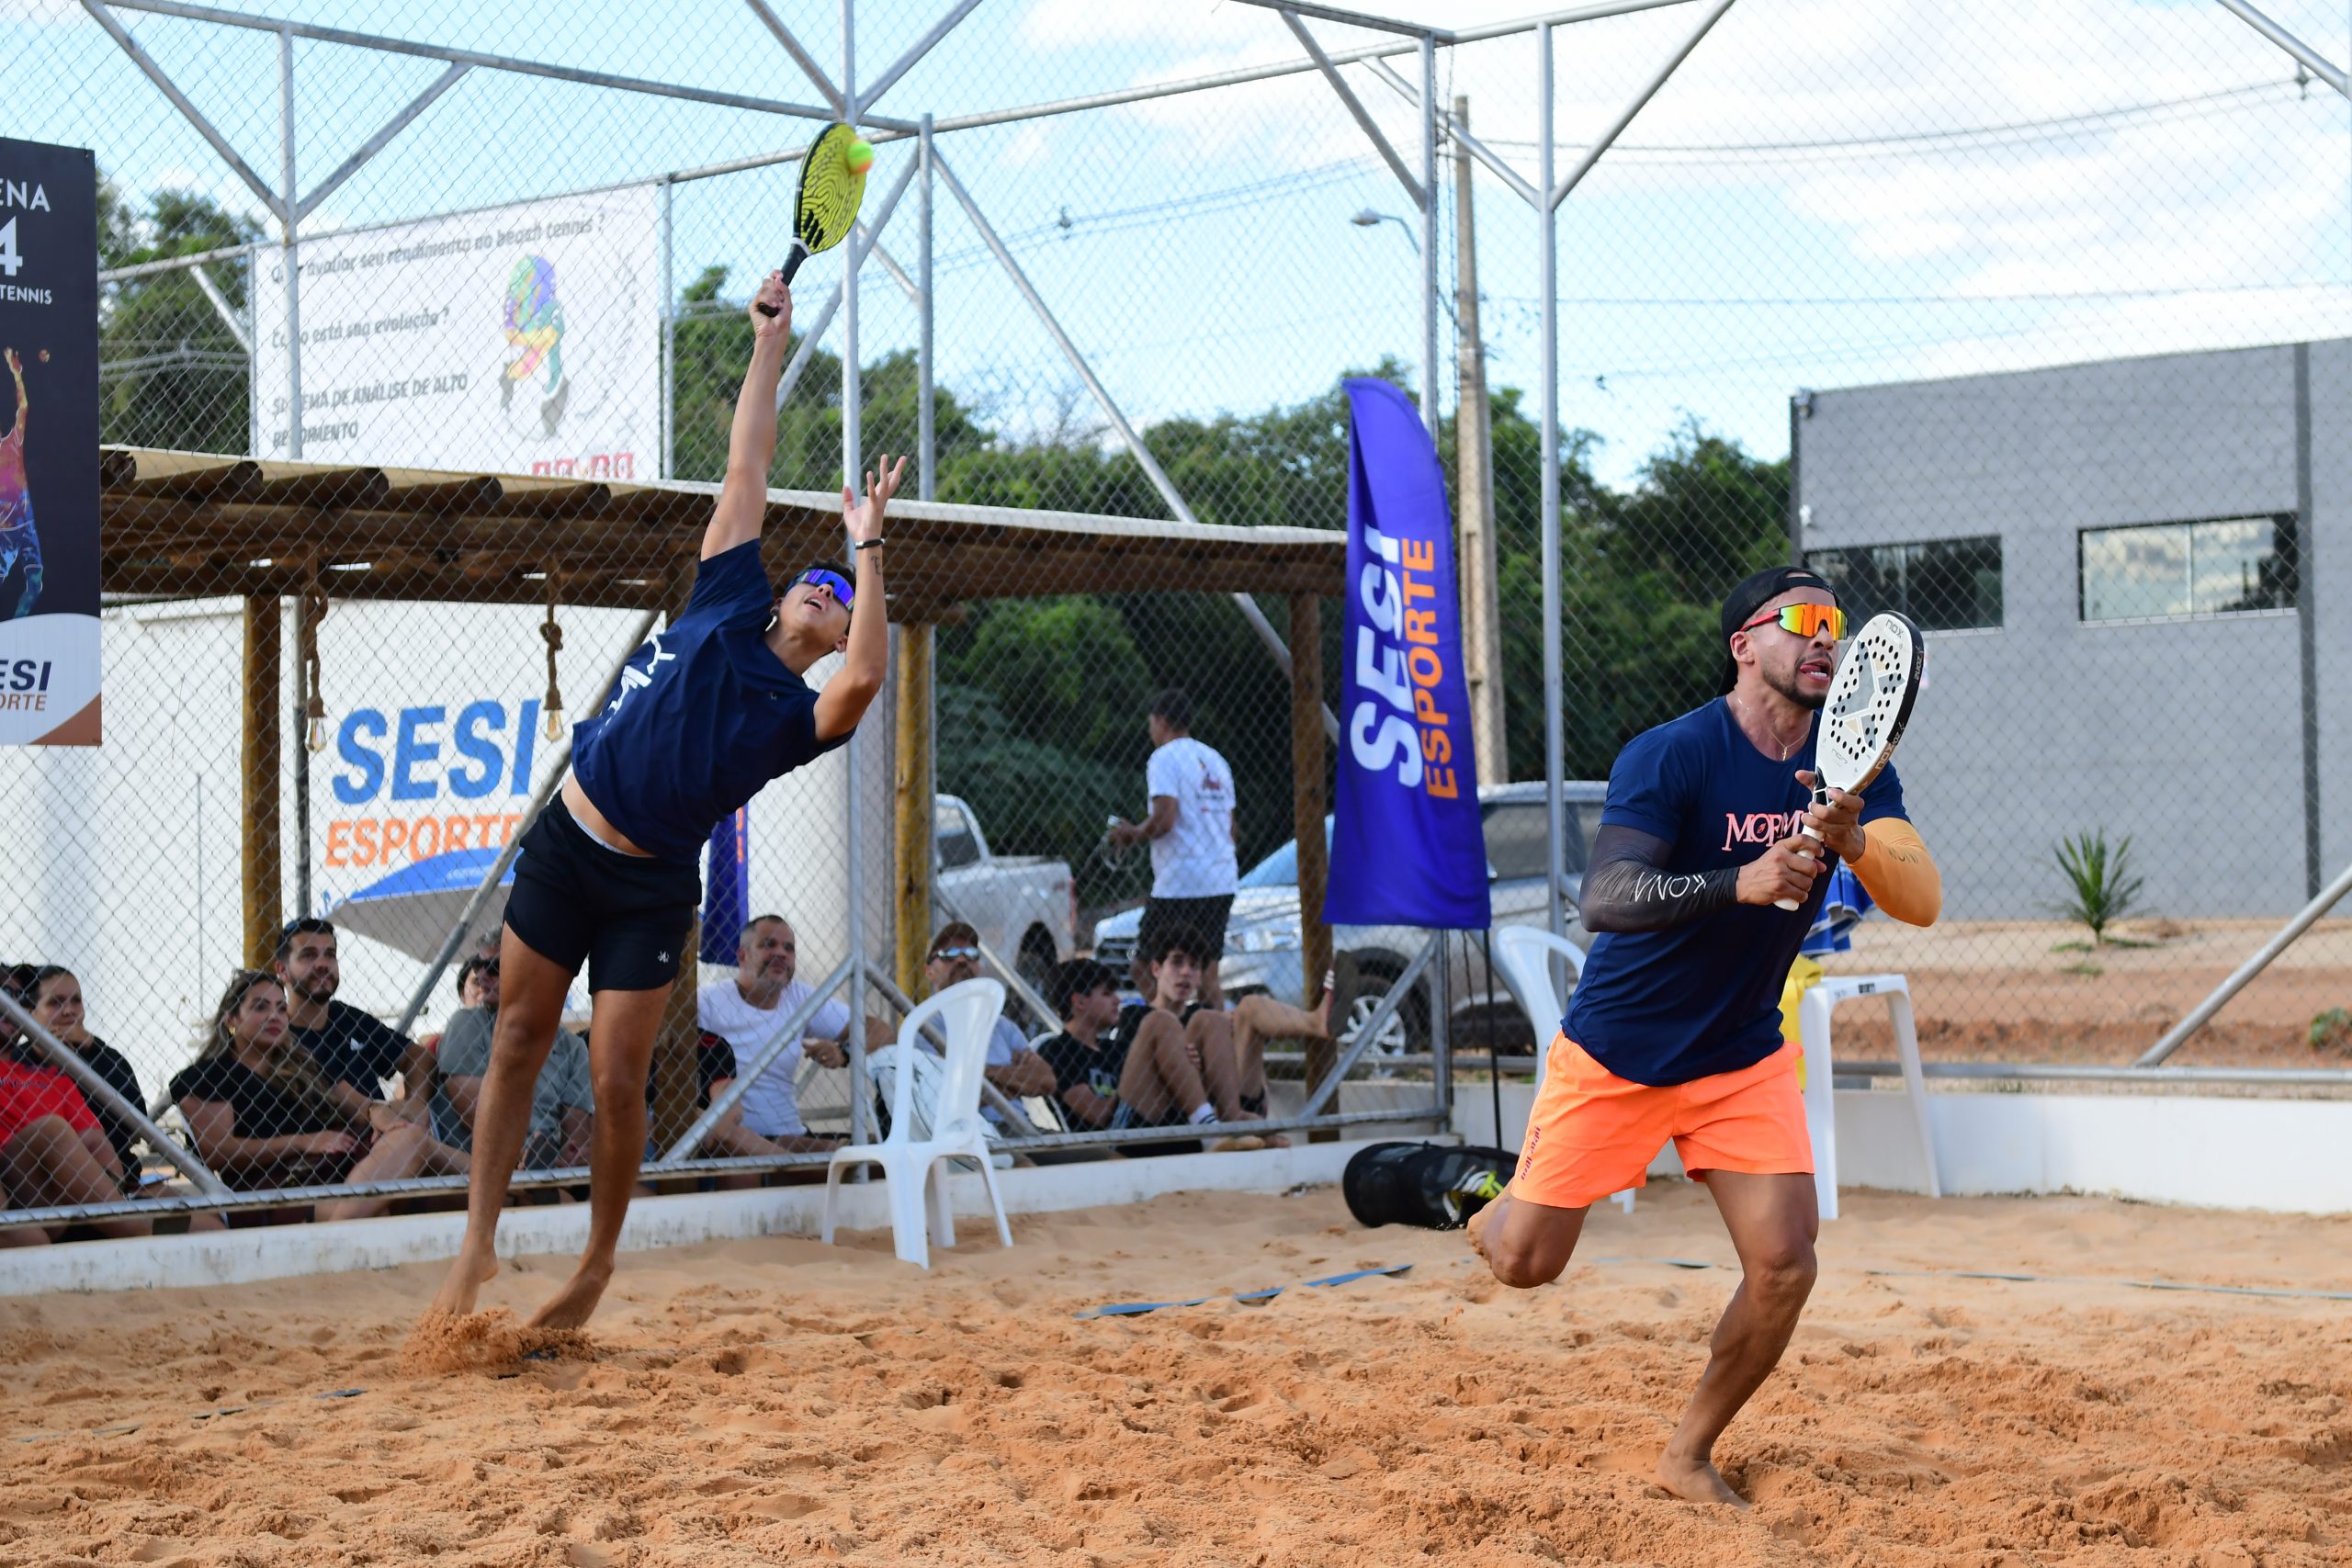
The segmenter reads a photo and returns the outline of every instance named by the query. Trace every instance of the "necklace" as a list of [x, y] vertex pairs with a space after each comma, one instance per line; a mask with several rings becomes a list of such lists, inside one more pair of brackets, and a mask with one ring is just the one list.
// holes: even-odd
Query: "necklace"
[[[1796, 743], [1790, 743], [1781, 746], [1779, 760], [1784, 762], [1790, 758], [1796, 747]], [[1752, 713], [1744, 703], [1736, 703], [1742, 714], [1752, 716]], [[1770, 726], [1766, 726], [1768, 734], [1771, 733]]]

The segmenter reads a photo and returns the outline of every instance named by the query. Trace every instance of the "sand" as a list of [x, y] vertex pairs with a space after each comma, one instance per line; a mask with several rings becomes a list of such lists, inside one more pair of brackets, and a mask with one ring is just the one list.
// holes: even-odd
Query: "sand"
[[[2352, 1221], [2228, 1214], [2078, 1199], [1942, 1201], [1850, 1192], [1825, 1243], [1822, 1283], [1781, 1370], [1718, 1450], [1726, 1474], [1758, 1504], [1746, 1517], [1672, 1501], [1645, 1481], [1736, 1276], [1659, 1260], [1730, 1260], [1704, 1193], [1676, 1181], [1649, 1188], [1634, 1216], [1597, 1209], [1580, 1262], [1559, 1285], [1523, 1294], [1494, 1286], [1450, 1234], [1356, 1227], [1330, 1189], [1278, 1198], [1181, 1194], [1135, 1208], [1019, 1219], [1010, 1253], [978, 1228], [928, 1277], [890, 1258], [885, 1236], [720, 1244], [628, 1258], [582, 1354], [436, 1376], [401, 1371], [401, 1345], [438, 1272], [423, 1267], [249, 1287], [0, 1302], [0, 1563], [898, 1564], [1835, 1563], [1866, 1565], [2352, 1563], [2352, 1303], [2135, 1290], [2132, 1278], [2352, 1292]], [[1399, 1262], [1408, 1274], [1118, 1320], [1071, 1316], [1102, 1303], [1226, 1292]], [[564, 1277], [561, 1260], [541, 1258], [490, 1285], [489, 1304], [525, 1312]], [[1870, 1271], [1965, 1269], [2045, 1273], [2077, 1282], [2017, 1282]]]

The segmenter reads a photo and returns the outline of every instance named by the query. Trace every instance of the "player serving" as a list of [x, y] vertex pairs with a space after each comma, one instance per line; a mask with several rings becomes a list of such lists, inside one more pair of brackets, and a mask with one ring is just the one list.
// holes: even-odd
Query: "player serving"
[[[862, 506], [845, 487], [842, 517], [854, 545], [854, 579], [831, 562], [808, 566], [778, 599], [761, 555], [766, 478], [775, 442], [775, 393], [787, 346], [792, 310], [780, 273], [768, 276], [749, 310], [755, 344], [732, 419], [727, 471], [685, 611], [632, 656], [605, 708], [575, 727], [571, 777], [523, 838], [501, 943], [502, 1000], [478, 1109], [467, 1225], [459, 1252], [432, 1306], [451, 1314], [472, 1312], [481, 1285], [496, 1272], [495, 1226], [526, 1135], [536, 1079], [549, 1052], [570, 981], [587, 964], [592, 998], [591, 1057], [595, 1098], [590, 1240], [572, 1277], [531, 1319], [542, 1327], [576, 1327], [590, 1316], [605, 1287], [645, 1143], [648, 1061], [701, 898], [699, 851], [714, 827], [768, 783], [845, 742], [885, 682], [888, 639], [880, 556], [885, 509], [905, 472], [885, 454]], [[803, 679], [813, 663], [836, 651], [845, 659], [820, 693]]]
[[1845, 861], [1883, 910], [1909, 925], [1931, 925], [1940, 909], [1940, 874], [1905, 814], [1901, 784], [1889, 766], [1868, 785], [1868, 798], [1838, 789], [1815, 805], [1816, 734], [1846, 618], [1825, 581], [1803, 568], [1774, 568], [1745, 579], [1723, 604], [1723, 697], [1634, 739], [1617, 757], [1582, 893], [1582, 921], [1596, 934], [1533, 1106], [1516, 1173], [1503, 1196], [1472, 1220], [1471, 1239], [1503, 1284], [1525, 1289], [1556, 1280], [1570, 1258], [1590, 1203], [1643, 1181], [1651, 1158], [1670, 1136], [1691, 1177], [1705, 1183], [1731, 1235], [1744, 1275], [1714, 1332], [1709, 1363], [1655, 1471], [1657, 1482], [1683, 1499], [1747, 1506], [1713, 1464], [1713, 1444], [1779, 1361], [1815, 1280], [1818, 1216], [1795, 1048], [1782, 1041], [1778, 1006], [1786, 976], [1825, 894], [1823, 849]]

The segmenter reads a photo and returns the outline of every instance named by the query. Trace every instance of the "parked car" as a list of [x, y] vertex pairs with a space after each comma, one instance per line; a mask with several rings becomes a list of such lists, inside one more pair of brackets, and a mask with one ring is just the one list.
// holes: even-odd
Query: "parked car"
[[942, 794], [934, 798], [934, 840], [937, 856], [938, 923], [959, 918], [974, 926], [986, 946], [1012, 963], [1033, 986], [1039, 987], [1075, 945], [1077, 909], [1073, 876], [1067, 863], [1040, 856], [994, 855], [971, 807], [960, 797]]
[[[1295, 840], [1265, 857], [1241, 876], [1228, 925], [1219, 983], [1228, 998], [1262, 990], [1293, 1001], [1304, 998], [1306, 984]], [[1541, 781], [1489, 786], [1479, 793], [1488, 857], [1493, 925], [1544, 927], [1549, 918], [1544, 875], [1545, 835], [1544, 786]], [[1366, 983], [1342, 1036], [1351, 1038], [1426, 941], [1427, 932], [1409, 928], [1340, 926], [1333, 929], [1334, 949], [1353, 954]], [[1569, 941], [1589, 945], [1577, 917], [1582, 878], [1606, 794], [1605, 781], [1567, 781], [1564, 786], [1567, 834], [1563, 883]], [[1454, 1039], [1483, 1010], [1498, 1007], [1516, 1018], [1516, 1006], [1497, 969], [1491, 975], [1477, 943], [1449, 945], [1448, 979]], [[1428, 1050], [1433, 991], [1427, 976], [1403, 1003], [1373, 1049], [1383, 1054]], [[1095, 956], [1124, 973], [1131, 963], [1142, 913], [1137, 907], [1099, 920], [1094, 932]]]

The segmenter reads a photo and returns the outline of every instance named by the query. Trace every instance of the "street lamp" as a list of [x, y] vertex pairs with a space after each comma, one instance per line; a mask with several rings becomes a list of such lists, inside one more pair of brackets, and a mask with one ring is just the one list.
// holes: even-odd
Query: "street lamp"
[[1366, 208], [1354, 214], [1349, 220], [1355, 226], [1372, 228], [1383, 222], [1396, 223], [1404, 231], [1416, 254], [1419, 254], [1419, 244], [1411, 224], [1402, 218]]

